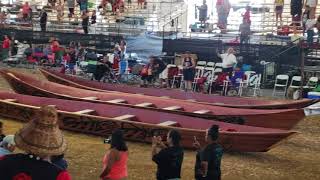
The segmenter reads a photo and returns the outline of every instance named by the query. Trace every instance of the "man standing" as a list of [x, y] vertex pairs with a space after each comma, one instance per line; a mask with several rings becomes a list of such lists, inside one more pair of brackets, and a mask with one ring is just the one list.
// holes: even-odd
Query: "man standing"
[[203, 6], [202, 4], [199, 8], [198, 6], [199, 12], [199, 20], [201, 24], [202, 25], [204, 25], [205, 24], [207, 19], [207, 15], [208, 7], [206, 3], [206, 0], [203, 0]]
[[44, 8], [41, 10], [40, 17], [40, 23], [41, 31], [44, 32], [46, 31], [47, 18], [47, 14]]
[[201, 149], [200, 143], [197, 140], [195, 136], [194, 142], [194, 146], [198, 149], [196, 157], [195, 172], [195, 179], [198, 180], [221, 180], [221, 161], [223, 153], [223, 148], [217, 142], [217, 141], [219, 134], [219, 126], [215, 125], [214, 125], [209, 129], [208, 129], [206, 133], [206, 137], [205, 137], [208, 144], [208, 145]]
[[249, 42], [250, 37], [249, 36], [251, 32], [250, 28], [250, 24], [247, 19], [244, 18], [243, 21], [242, 25], [241, 23], [239, 28], [240, 34], [240, 44], [242, 45], [243, 43], [248, 44]]
[[294, 26], [295, 23], [296, 26], [300, 26], [301, 17], [302, 13], [303, 2], [302, 1], [304, 0], [291, 0], [290, 7], [292, 18], [292, 22]]
[[223, 72], [228, 73], [229, 75], [229, 77], [231, 77], [233, 70], [234, 67], [237, 63], [236, 56], [234, 54], [235, 52], [233, 48], [229, 48], [227, 51], [227, 53], [221, 54], [220, 55], [217, 51], [217, 56], [221, 58], [222, 58], [222, 64]]

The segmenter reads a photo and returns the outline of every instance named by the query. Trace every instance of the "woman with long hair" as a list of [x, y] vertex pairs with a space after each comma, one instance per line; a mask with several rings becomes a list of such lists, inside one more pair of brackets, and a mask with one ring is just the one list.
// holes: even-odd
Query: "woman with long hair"
[[191, 91], [192, 87], [192, 83], [194, 79], [195, 75], [195, 68], [196, 64], [194, 59], [192, 57], [190, 52], [186, 52], [185, 56], [184, 57], [182, 62], [183, 70], [183, 76], [185, 84], [185, 91]]
[[110, 148], [105, 155], [103, 159], [103, 171], [99, 177], [103, 180], [126, 180], [128, 175], [127, 170], [128, 150], [128, 148], [125, 141], [124, 142], [123, 133], [121, 130], [117, 130], [112, 133], [110, 144]]

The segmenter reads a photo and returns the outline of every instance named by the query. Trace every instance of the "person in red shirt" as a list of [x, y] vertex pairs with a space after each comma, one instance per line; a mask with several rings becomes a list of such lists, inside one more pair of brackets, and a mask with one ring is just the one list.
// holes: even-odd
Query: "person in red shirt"
[[10, 49], [10, 40], [8, 36], [6, 35], [5, 34], [4, 39], [2, 45], [2, 60], [4, 60], [4, 59], [8, 58]]
[[28, 2], [25, 2], [25, 3], [22, 8], [23, 19], [26, 20], [28, 19], [30, 13], [30, 9], [31, 9]]
[[243, 16], [243, 20], [248, 23], [251, 24], [251, 22], [250, 9], [251, 9], [250, 6], [247, 6], [246, 8], [246, 12], [241, 16]]

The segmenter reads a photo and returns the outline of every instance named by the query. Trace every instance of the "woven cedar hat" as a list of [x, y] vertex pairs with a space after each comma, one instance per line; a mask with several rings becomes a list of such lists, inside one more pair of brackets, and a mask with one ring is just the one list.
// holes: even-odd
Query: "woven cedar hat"
[[57, 111], [54, 106], [45, 106], [41, 107], [37, 115], [36, 119], [29, 122], [21, 129], [17, 132], [15, 136], [15, 140], [17, 147], [23, 150], [28, 153], [31, 153], [35, 155], [44, 156], [61, 155], [66, 149], [66, 142], [61, 131], [60, 130], [58, 124], [58, 116]]

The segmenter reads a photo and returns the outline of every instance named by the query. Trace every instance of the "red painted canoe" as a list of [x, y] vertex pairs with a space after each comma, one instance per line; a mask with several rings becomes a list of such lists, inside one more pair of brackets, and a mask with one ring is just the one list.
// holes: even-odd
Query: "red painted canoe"
[[169, 97], [173, 99], [188, 100], [193, 100], [198, 103], [207, 104], [218, 106], [237, 108], [262, 109], [288, 109], [303, 108], [318, 102], [318, 100], [305, 99], [299, 100], [264, 100], [251, 98], [231, 97], [210, 95], [206, 94], [189, 92], [183, 92], [179, 90], [169, 89], [143, 88], [121, 84], [113, 84], [91, 81], [74, 76], [66, 75], [53, 70], [45, 69], [39, 69], [42, 74], [50, 81], [70, 86], [89, 90], [100, 91], [106, 92], [115, 91], [134, 94], [142, 94], [150, 96], [157, 96], [155, 97], [164, 96]]
[[206, 129], [213, 125], [219, 125], [220, 129], [220, 134], [219, 141], [226, 151], [253, 152], [262, 152], [267, 151], [279, 144], [283, 140], [296, 133], [291, 131], [263, 128], [232, 124], [214, 121], [210, 121], [199, 118], [189, 117], [180, 115], [154, 111], [150, 110], [131, 108], [111, 105], [77, 101], [30, 96], [6, 92], [0, 92], [0, 116], [16, 119], [22, 121], [27, 121], [33, 118], [40, 106], [49, 105], [54, 105], [58, 110], [60, 127], [64, 129], [78, 132], [97, 135], [106, 137], [115, 129], [121, 128], [124, 131], [125, 137], [128, 140], [150, 143], [152, 137], [156, 134], [164, 137], [170, 129], [175, 129], [181, 132], [182, 138], [182, 146], [186, 148], [192, 148], [193, 138], [195, 135], [202, 145], [206, 143], [204, 139]]
[[47, 81], [40, 80], [23, 74], [6, 70], [2, 70], [1, 73], [17, 93], [40, 96], [55, 98], [60, 98], [74, 100], [108, 104], [115, 104], [119, 106], [131, 107], [145, 109], [150, 109], [156, 111], [166, 112], [186, 115], [195, 117], [199, 117], [247, 125], [261, 127], [283, 129], [292, 129], [298, 122], [304, 118], [304, 111], [301, 109], [277, 110], [266, 110], [244, 109], [231, 108], [212, 106], [210, 105], [198, 104], [191, 102], [155, 97], [122, 93], [108, 92], [99, 92], [81, 89], [67, 86]]

